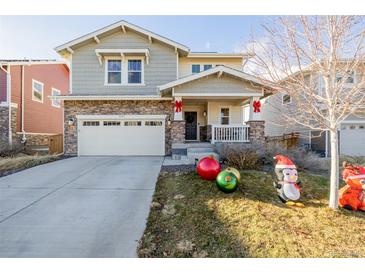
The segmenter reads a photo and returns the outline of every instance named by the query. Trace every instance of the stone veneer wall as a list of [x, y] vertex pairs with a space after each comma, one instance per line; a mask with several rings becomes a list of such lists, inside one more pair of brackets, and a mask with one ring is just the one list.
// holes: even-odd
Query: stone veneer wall
[[9, 131], [8, 132], [9, 126], [9, 107], [7, 106], [0, 106], [0, 141], [2, 142], [6, 142], [8, 141], [8, 137]]
[[[173, 109], [173, 105], [171, 101], [125, 101], [110, 101], [105, 100], [101, 101], [64, 101], [64, 123], [65, 130], [64, 134], [65, 150], [65, 154], [72, 155], [77, 154], [77, 122], [76, 115], [151, 115], [167, 115], [166, 119], [168, 120], [172, 120]], [[165, 136], [165, 140], [166, 154], [171, 154], [171, 127], [166, 120]], [[68, 121], [71, 117], [75, 121], [73, 125], [69, 125]]]
[[171, 139], [172, 143], [184, 143], [185, 139], [185, 122], [184, 120], [182, 121], [172, 121], [171, 124]]
[[249, 125], [249, 138], [251, 143], [254, 142], [256, 143], [265, 141], [265, 121], [249, 121], [245, 122]]

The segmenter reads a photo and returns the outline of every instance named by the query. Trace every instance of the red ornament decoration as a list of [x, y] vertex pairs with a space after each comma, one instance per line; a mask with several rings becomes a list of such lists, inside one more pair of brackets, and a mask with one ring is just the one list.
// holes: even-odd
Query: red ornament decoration
[[261, 104], [259, 100], [258, 101], [254, 101], [253, 104], [255, 114], [256, 113], [260, 113], [260, 110]]
[[202, 158], [198, 163], [197, 166], [197, 172], [202, 179], [211, 181], [215, 180], [217, 176], [220, 172], [221, 168], [217, 160], [212, 156]]
[[178, 113], [182, 111], [182, 102], [180, 99], [179, 101], [175, 101], [175, 112]]

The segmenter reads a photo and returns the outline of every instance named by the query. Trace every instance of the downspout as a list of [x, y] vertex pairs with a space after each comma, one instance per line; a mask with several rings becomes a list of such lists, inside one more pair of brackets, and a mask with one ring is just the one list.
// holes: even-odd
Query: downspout
[[21, 68], [21, 106], [21, 128], [22, 136], [21, 143], [25, 143], [26, 141], [26, 137], [24, 127], [24, 65], [22, 65]]
[[10, 146], [12, 146], [12, 137], [11, 118], [11, 104], [12, 106], [11, 97], [11, 78], [10, 69], [10, 65], [7, 65], [7, 69], [5, 70], [3, 66], [1, 64], [0, 68], [5, 72], [7, 76], [6, 78], [7, 84], [6, 82], [7, 95], [8, 109], [9, 113], [8, 115], [9, 119], [8, 124], [8, 141]]

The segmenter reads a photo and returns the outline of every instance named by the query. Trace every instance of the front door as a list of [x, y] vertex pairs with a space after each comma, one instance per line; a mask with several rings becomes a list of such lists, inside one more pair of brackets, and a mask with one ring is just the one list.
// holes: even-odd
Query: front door
[[185, 128], [185, 140], [197, 140], [197, 112], [185, 112], [185, 119], [186, 123]]

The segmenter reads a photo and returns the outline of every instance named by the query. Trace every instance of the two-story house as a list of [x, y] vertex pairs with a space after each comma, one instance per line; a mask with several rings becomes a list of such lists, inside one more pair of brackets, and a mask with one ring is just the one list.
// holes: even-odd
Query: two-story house
[[[299, 144], [308, 148], [321, 154], [326, 157], [330, 157], [330, 136], [329, 132], [325, 131], [312, 130], [301, 125], [297, 124], [288, 123], [282, 113], [288, 109], [292, 109], [296, 110], [296, 104], [288, 94], [282, 93], [277, 93], [262, 100], [263, 110], [262, 117], [265, 121], [265, 136], [277, 136], [294, 132], [299, 133]], [[365, 109], [361, 109], [354, 114], [349, 115], [341, 124], [339, 131], [339, 150], [341, 155], [360, 156], [365, 156], [365, 150], [364, 142], [365, 138]], [[319, 95], [323, 94], [325, 85], [323, 79], [319, 73], [309, 69], [305, 77], [311, 77], [313, 87]], [[364, 74], [358, 69], [358, 71], [353, 71], [347, 78], [344, 83], [343, 89], [351, 89]], [[338, 74], [337, 81], [342, 80], [342, 77]], [[321, 108], [320, 103], [317, 107]]]
[[[50, 98], [64, 100], [65, 151], [67, 154], [88, 155], [163, 155], [170, 154], [174, 146], [192, 142], [242, 142], [247, 143], [264, 138], [264, 124], [258, 111], [254, 112], [252, 106], [254, 101], [258, 101], [271, 90], [263, 80], [243, 72], [243, 66], [249, 56], [235, 53], [225, 54], [206, 52], [193, 52], [186, 46], [125, 21], [120, 21], [59, 46], [55, 50], [70, 63], [70, 94], [66, 96], [54, 96]], [[248, 122], [243, 122], [243, 105], [251, 105]]]
[[62, 101], [55, 99], [48, 99], [52, 95], [67, 95], [69, 90], [69, 69], [67, 64], [62, 61], [48, 60], [6, 60], [2, 59], [0, 62], [0, 141], [4, 143], [14, 144], [25, 143], [32, 146], [48, 146], [48, 136], [63, 133], [63, 110]]

